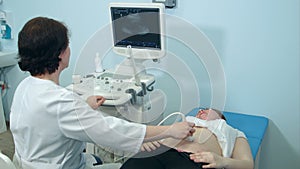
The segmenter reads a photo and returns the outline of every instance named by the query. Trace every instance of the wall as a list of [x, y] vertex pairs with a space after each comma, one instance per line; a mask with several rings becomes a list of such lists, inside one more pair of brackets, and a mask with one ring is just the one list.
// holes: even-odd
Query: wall
[[[263, 145], [260, 168], [264, 169], [279, 168], [296, 168], [300, 166], [299, 160], [300, 154], [299, 121], [300, 108], [299, 73], [300, 39], [299, 29], [300, 16], [299, 9], [300, 5], [298, 0], [267, 0], [263, 1], [255, 0], [250, 1], [232, 0], [221, 1], [213, 0], [208, 1], [204, 0], [178, 0], [178, 8], [166, 11], [170, 14], [177, 16], [192, 24], [204, 32], [216, 47], [223, 65], [226, 77], [227, 93], [225, 110], [269, 117], [270, 123]], [[69, 70], [64, 71], [61, 80], [63, 86], [71, 82], [71, 75], [81, 48], [88, 39], [94, 32], [108, 23], [108, 11], [107, 6], [109, 2], [116, 2], [112, 0], [91, 0], [87, 1], [59, 0], [48, 1], [44, 0], [29, 0], [25, 1], [11, 0], [5, 0], [0, 7], [2, 9], [13, 11], [15, 19], [15, 36], [29, 18], [40, 15], [53, 17], [63, 21], [68, 25], [72, 33], [71, 41], [72, 57]], [[19, 81], [26, 76], [19, 71], [16, 66], [7, 70], [12, 88], [6, 102], [8, 108], [13, 94], [13, 90]], [[8, 41], [1, 41], [5, 48], [16, 48], [16, 40]], [[119, 2], [138, 2], [133, 0], [119, 0]], [[141, 0], [141, 2], [151, 2], [151, 0]], [[197, 67], [191, 63], [191, 69]]]

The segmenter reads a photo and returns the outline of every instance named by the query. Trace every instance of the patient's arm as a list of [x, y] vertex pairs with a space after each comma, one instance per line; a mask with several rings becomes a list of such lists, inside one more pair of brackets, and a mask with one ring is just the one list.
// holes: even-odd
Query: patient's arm
[[153, 141], [151, 142], [147, 142], [142, 144], [141, 149], [141, 151], [148, 151], [149, 152], [155, 150], [159, 147], [160, 147], [160, 144], [162, 144], [158, 141]]
[[200, 162], [207, 163], [209, 164], [203, 166], [203, 168], [216, 168], [237, 169], [253, 169], [254, 165], [253, 159], [249, 145], [246, 139], [244, 138], [238, 137], [240, 138], [237, 138], [233, 152], [232, 158], [223, 157], [212, 152], [202, 152], [196, 153], [191, 155], [190, 158], [196, 162]]
[[167, 139], [158, 140], [160, 141], [155, 141], [147, 142], [143, 143], [140, 150], [143, 151], [147, 151], [149, 152], [155, 150], [159, 147], [160, 147], [161, 144], [171, 148], [175, 148], [177, 144], [183, 140], [171, 138], [165, 138]]
[[237, 138], [233, 152], [232, 158], [227, 159], [225, 165], [226, 166], [231, 169], [236, 169], [234, 168], [242, 169], [240, 168], [249, 169], [253, 169], [254, 167], [253, 157], [252, 156], [250, 147], [247, 140], [244, 138], [241, 137]]

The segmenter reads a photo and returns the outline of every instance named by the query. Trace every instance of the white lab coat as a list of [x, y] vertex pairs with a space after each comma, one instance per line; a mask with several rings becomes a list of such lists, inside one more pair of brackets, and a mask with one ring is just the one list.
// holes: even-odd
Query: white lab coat
[[85, 146], [85, 142], [92, 142], [102, 146], [107, 146], [135, 153], [139, 150], [146, 132], [146, 126], [141, 124], [130, 123], [126, 121], [109, 116], [104, 117], [101, 112], [93, 110], [89, 105], [76, 94], [63, 88], [48, 80], [44, 80], [29, 76], [21, 82], [16, 90], [12, 104], [10, 118], [11, 130], [13, 135], [15, 146], [15, 160], [21, 168], [54, 169], [62, 168], [65, 169], [80, 169], [85, 167], [85, 159], [82, 153]]

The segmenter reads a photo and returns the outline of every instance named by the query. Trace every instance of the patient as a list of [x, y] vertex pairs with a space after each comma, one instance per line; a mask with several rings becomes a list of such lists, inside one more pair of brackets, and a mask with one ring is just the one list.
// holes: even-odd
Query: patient
[[215, 109], [207, 109], [203, 110], [200, 110], [195, 117], [189, 116], [187, 117], [187, 121], [195, 122], [196, 128], [195, 126], [196, 132], [194, 133], [192, 141], [189, 139], [181, 140], [177, 140], [170, 138], [162, 140], [159, 142], [143, 143], [142, 151], [128, 160], [123, 164], [122, 169], [135, 169], [143, 167], [145, 169], [180, 169], [184, 168], [188, 169], [211, 168], [253, 169], [254, 166], [253, 159], [249, 145], [245, 136], [242, 132], [229, 126], [226, 122], [224, 117], [221, 112]]

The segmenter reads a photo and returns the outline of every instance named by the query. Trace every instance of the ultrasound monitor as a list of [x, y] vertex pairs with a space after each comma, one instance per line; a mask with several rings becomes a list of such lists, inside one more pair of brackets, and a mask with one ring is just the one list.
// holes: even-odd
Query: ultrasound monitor
[[132, 56], [135, 59], [158, 59], [164, 56], [165, 52], [165, 46], [164, 17], [163, 19], [164, 11], [164, 5], [160, 3], [111, 3], [109, 7], [111, 15], [111, 26], [113, 38], [113, 48], [114, 52], [121, 55], [128, 56], [128, 46], [131, 46]]

